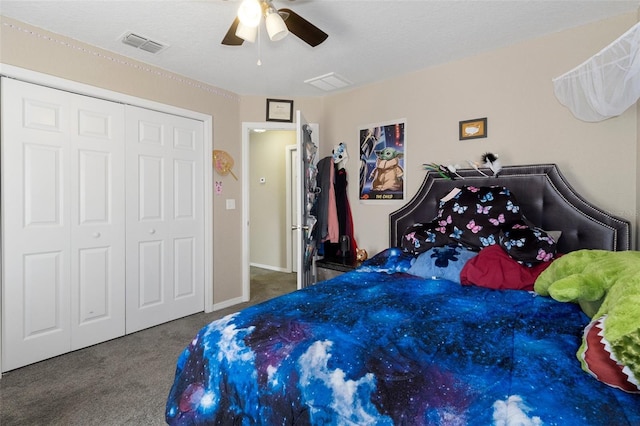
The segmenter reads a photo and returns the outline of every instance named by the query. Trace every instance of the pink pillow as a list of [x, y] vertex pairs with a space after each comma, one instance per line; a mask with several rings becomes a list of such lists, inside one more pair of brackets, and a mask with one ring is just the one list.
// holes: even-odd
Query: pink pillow
[[468, 261], [462, 269], [460, 275], [460, 282], [464, 285], [473, 285], [495, 289], [533, 290], [536, 278], [550, 265], [552, 261], [542, 262], [530, 267], [521, 264], [509, 256], [501, 246], [497, 245], [493, 245], [482, 249], [478, 255]]

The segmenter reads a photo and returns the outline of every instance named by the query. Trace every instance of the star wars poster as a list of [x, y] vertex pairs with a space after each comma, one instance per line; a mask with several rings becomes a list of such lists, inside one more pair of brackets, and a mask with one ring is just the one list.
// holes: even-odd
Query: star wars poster
[[363, 127], [359, 131], [360, 155], [360, 201], [404, 200], [405, 134], [406, 120], [397, 120], [392, 122]]

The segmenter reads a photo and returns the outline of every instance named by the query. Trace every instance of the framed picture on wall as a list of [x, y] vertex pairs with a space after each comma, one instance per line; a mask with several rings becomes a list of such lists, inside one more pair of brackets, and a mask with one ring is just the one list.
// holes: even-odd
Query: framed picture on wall
[[459, 122], [459, 140], [475, 139], [480, 138], [487, 138], [487, 117], [475, 119], [462, 121]]
[[287, 122], [293, 122], [293, 100], [267, 99], [266, 102], [266, 121]]
[[359, 197], [361, 202], [400, 201], [404, 199], [404, 187], [405, 174], [404, 170], [406, 147], [406, 119], [362, 126], [359, 130], [360, 158], [360, 193]]

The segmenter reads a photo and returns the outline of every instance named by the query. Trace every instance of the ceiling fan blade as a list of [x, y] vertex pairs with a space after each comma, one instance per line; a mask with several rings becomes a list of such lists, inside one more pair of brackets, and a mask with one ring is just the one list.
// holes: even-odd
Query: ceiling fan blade
[[320, 44], [327, 39], [328, 35], [317, 27], [290, 9], [285, 8], [277, 10], [280, 13], [285, 13], [289, 15], [285, 21], [285, 23], [289, 31], [311, 46], [314, 47]]
[[239, 18], [236, 17], [226, 34], [222, 41], [223, 45], [235, 46], [242, 45], [244, 41], [243, 39], [235, 35], [239, 22]]

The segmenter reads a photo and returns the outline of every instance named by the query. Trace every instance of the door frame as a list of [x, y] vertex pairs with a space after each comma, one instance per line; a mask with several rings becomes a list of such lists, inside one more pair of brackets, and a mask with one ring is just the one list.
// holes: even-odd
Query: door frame
[[268, 122], [242, 122], [242, 158], [241, 162], [242, 172], [242, 225], [242, 289], [241, 302], [248, 302], [250, 298], [250, 169], [250, 139], [251, 131], [255, 129], [296, 131], [296, 127], [295, 123]]
[[[297, 183], [294, 188], [294, 167], [298, 164], [293, 161], [298, 159], [297, 145], [289, 145], [285, 147], [286, 157], [286, 206], [285, 210], [286, 214], [286, 229], [290, 230], [294, 229], [294, 221], [297, 221], [298, 213], [298, 202], [297, 197], [300, 196]], [[300, 249], [298, 241], [291, 232], [286, 240], [286, 255], [287, 259], [286, 268], [288, 272], [297, 272], [297, 267], [296, 260]], [[294, 202], [294, 194], [296, 198]]]
[[[213, 146], [212, 133], [213, 117], [209, 115], [109, 90], [18, 67], [11, 65], [0, 63], [0, 76], [17, 79], [26, 82], [97, 98], [132, 105], [202, 121], [204, 125], [203, 155], [207, 158], [212, 155]], [[204, 260], [204, 312], [213, 312], [213, 167], [204, 167]], [[2, 330], [2, 316], [0, 311], [0, 330]], [[2, 247], [0, 247], [0, 255], [2, 255]], [[0, 268], [0, 278], [3, 272]]]

